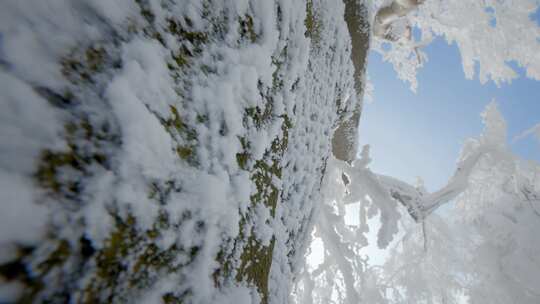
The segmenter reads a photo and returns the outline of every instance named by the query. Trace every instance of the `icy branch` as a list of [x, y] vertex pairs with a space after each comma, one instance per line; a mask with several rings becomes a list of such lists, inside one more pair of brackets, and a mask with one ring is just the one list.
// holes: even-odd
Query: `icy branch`
[[496, 148], [486, 146], [479, 149], [458, 163], [455, 173], [445, 186], [438, 190], [432, 193], [424, 193], [420, 191], [415, 187], [391, 177], [378, 174], [378, 178], [381, 183], [388, 191], [393, 198], [405, 206], [414, 220], [418, 222], [422, 221], [439, 207], [451, 201], [467, 189], [469, 177], [474, 167], [483, 156], [489, 153], [497, 153]]
[[[470, 176], [478, 162], [486, 155], [502, 160], [508, 158], [508, 153], [505, 148], [506, 132], [506, 124], [497, 108], [496, 104], [493, 100], [486, 108], [482, 115], [483, 120], [485, 127], [483, 132], [479, 139], [473, 140], [466, 145], [462, 156], [453, 175], [445, 186], [434, 192], [428, 193], [423, 190], [404, 182], [388, 176], [373, 174], [368, 168], [369, 174], [364, 174], [364, 178], [369, 178], [371, 183], [376, 183], [378, 188], [384, 188], [391, 197], [405, 206], [414, 220], [418, 222], [422, 221], [429, 215], [441, 206], [453, 200], [468, 188]], [[362, 155], [362, 159], [357, 162], [356, 166], [365, 167], [369, 161], [369, 149], [364, 149]]]

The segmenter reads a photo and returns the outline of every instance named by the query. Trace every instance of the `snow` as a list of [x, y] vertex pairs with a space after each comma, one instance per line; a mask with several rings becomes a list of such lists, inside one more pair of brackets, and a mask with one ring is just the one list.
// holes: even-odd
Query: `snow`
[[22, 176], [6, 174], [0, 174], [0, 198], [3, 203], [0, 212], [0, 220], [2, 224], [2, 228], [0, 234], [0, 244], [8, 244], [15, 241], [20, 243], [33, 244], [42, 238], [45, 234], [46, 230], [47, 218], [49, 214], [48, 210], [44, 207], [34, 203], [35, 196], [34, 185]]
[[[48, 210], [42, 204], [34, 204], [39, 194], [31, 177], [38, 158], [42, 149], [61, 149], [66, 145], [62, 140], [57, 138], [60, 128], [58, 121], [61, 117], [59, 113], [50, 108], [44, 99], [39, 96], [25, 83], [1, 70], [0, 73], [0, 89], [2, 93], [0, 107], [0, 140], [4, 143], [0, 148], [0, 199], [4, 204], [0, 204], [0, 222], [2, 226], [0, 230], [0, 244], [16, 241], [31, 244], [40, 239], [45, 232], [44, 228], [47, 222]], [[39, 114], [39, 119], [34, 118]]]
[[[34, 167], [35, 163], [23, 161], [26, 159], [31, 159], [36, 158], [39, 154], [41, 149], [47, 148], [54, 149], [60, 149], [64, 147], [63, 140], [56, 138], [61, 129], [61, 124], [57, 121], [62, 118], [59, 113], [47, 105], [47, 101], [42, 98], [27, 84], [2, 70], [0, 73], [0, 89], [3, 93], [2, 98], [0, 117], [0, 138], [3, 142], [11, 144], [2, 145], [1, 150], [0, 167], [9, 172], [19, 172], [22, 174], [31, 174]], [[41, 119], [34, 119], [38, 114]]]

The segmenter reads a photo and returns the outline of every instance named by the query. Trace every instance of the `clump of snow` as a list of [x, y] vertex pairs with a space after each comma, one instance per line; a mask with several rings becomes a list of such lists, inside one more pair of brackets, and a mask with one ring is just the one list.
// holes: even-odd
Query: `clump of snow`
[[61, 149], [66, 145], [58, 136], [61, 129], [61, 114], [49, 107], [46, 100], [37, 95], [28, 84], [4, 71], [0, 71], [0, 89], [1, 93], [0, 114], [0, 140], [3, 144], [0, 148], [0, 200], [4, 203], [0, 204], [0, 222], [2, 226], [0, 234], [0, 243], [17, 241], [31, 244], [41, 238], [45, 232], [44, 228], [47, 222], [48, 210], [42, 205], [35, 203], [40, 193], [31, 177], [42, 149]]

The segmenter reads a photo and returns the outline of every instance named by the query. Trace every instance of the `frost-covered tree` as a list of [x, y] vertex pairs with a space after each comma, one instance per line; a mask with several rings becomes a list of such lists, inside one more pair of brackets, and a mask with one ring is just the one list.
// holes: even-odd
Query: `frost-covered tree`
[[377, 0], [373, 2], [373, 22], [374, 38], [372, 43], [373, 49], [383, 55], [383, 59], [393, 65], [400, 79], [410, 82], [412, 90], [417, 89], [416, 73], [428, 58], [420, 49], [437, 37], [442, 37], [450, 44], [455, 43], [460, 50], [465, 76], [471, 80], [475, 75], [475, 66], [478, 66], [479, 80], [483, 83], [491, 80], [498, 84], [510, 81], [519, 76], [512, 66], [514, 63], [525, 70], [526, 76], [540, 81], [540, 30], [534, 16], [539, 4], [537, 0], [515, 0], [463, 1], [433, 0], [416, 1], [406, 0], [385, 1]]
[[[445, 212], [444, 219], [436, 216], [426, 219], [427, 248], [423, 244], [424, 240], [418, 228], [411, 228], [405, 233], [412, 234], [397, 247], [385, 267], [383, 276], [392, 282], [393, 289], [401, 297], [391, 297], [389, 302], [404, 303], [413, 299], [436, 303], [460, 303], [459, 299], [467, 299], [471, 303], [538, 303], [540, 299], [540, 289], [537, 282], [540, 271], [540, 238], [537, 232], [540, 227], [540, 164], [530, 161], [524, 161], [513, 155], [506, 145], [505, 125], [494, 105], [490, 104], [484, 113], [486, 128], [482, 136], [465, 144], [462, 154], [466, 154], [483, 144], [497, 147], [479, 159], [471, 172], [467, 189], [455, 201], [456, 207]], [[410, 282], [424, 282], [414, 285]]]
[[[485, 126], [483, 133], [477, 138], [468, 140], [463, 147], [454, 175], [444, 188], [429, 194], [420, 186], [414, 186], [372, 172], [369, 168], [369, 150], [365, 147], [360, 158], [351, 165], [335, 160], [330, 163], [325, 181], [325, 204], [321, 207], [319, 220], [315, 224], [315, 237], [322, 240], [325, 254], [322, 263], [313, 269], [306, 267], [297, 285], [296, 294], [299, 303], [326, 303], [329, 299], [342, 303], [389, 303], [456, 303], [468, 299], [470, 303], [538, 303], [540, 296], [537, 279], [540, 268], [540, 237], [534, 232], [540, 228], [540, 164], [521, 160], [510, 151], [506, 143], [506, 124], [495, 104], [491, 102], [482, 115]], [[377, 246], [389, 249], [389, 257], [383, 265], [372, 265], [364, 249], [368, 246], [369, 229], [378, 229], [376, 233]], [[346, 205], [360, 204], [357, 226], [345, 225]], [[457, 206], [445, 212], [444, 217], [432, 213], [433, 209], [450, 202]], [[379, 220], [381, 225], [374, 225], [370, 218]], [[400, 208], [401, 203], [408, 208]]]

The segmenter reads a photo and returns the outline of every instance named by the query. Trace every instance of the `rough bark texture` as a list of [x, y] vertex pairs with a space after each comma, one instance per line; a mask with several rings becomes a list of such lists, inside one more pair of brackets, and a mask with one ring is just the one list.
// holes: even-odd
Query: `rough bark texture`
[[[351, 37], [352, 46], [351, 57], [355, 70], [354, 74], [355, 82], [355, 87], [358, 98], [362, 98], [364, 85], [363, 83], [367, 59], [367, 53], [369, 49], [369, 24], [366, 7], [353, 0], [345, 0], [346, 9], [345, 10], [345, 18]], [[332, 148], [334, 156], [338, 159], [350, 162], [356, 157], [357, 149], [358, 126], [362, 109], [360, 102], [354, 111], [353, 115], [343, 121], [335, 131], [332, 141]]]

